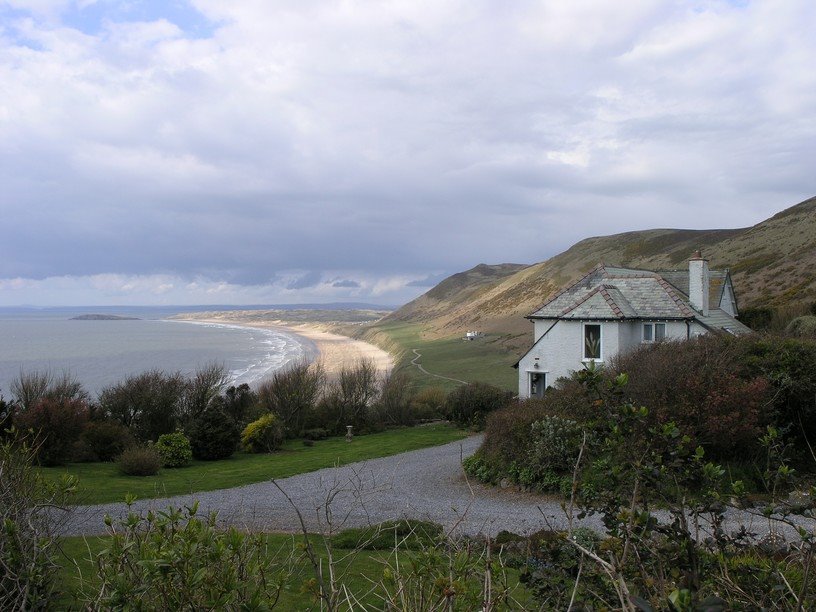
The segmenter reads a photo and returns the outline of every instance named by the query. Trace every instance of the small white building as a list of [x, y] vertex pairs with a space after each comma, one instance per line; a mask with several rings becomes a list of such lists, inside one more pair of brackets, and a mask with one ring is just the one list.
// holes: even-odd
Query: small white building
[[600, 264], [579, 280], [556, 294], [528, 318], [534, 322], [534, 345], [516, 364], [519, 374], [519, 397], [524, 398], [541, 396], [547, 386], [553, 385], [558, 378], [568, 376], [591, 361], [600, 364], [617, 354], [631, 349], [642, 343], [655, 342], [665, 339], [686, 339], [713, 331], [739, 334], [751, 331], [735, 318], [738, 314], [735, 294], [728, 270], [720, 271], [709, 270], [708, 263], [697, 251], [689, 261], [688, 270], [655, 272]]

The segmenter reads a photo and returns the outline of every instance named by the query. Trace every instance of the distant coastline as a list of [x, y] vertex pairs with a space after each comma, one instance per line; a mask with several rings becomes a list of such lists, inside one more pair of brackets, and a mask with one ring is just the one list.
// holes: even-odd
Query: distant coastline
[[111, 321], [134, 320], [142, 320], [137, 317], [106, 314], [84, 314], [78, 316], [72, 317], [68, 320], [101, 321]]

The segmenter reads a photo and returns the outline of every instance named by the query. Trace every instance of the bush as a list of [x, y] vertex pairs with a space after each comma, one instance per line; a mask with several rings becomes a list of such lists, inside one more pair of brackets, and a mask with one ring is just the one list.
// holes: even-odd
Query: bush
[[371, 409], [379, 391], [376, 368], [372, 360], [361, 360], [355, 366], [343, 368], [336, 379], [325, 392], [316, 409], [314, 424], [323, 427], [335, 434], [344, 433], [346, 425], [352, 425], [357, 433], [369, 432], [375, 424], [375, 419], [371, 418]]
[[263, 382], [258, 389], [258, 403], [265, 411], [279, 414], [286, 437], [294, 437], [300, 435], [315, 408], [315, 404], [325, 381], [325, 375], [322, 367], [318, 364], [310, 364], [306, 360], [293, 363], [275, 372], [270, 380]]
[[237, 386], [230, 386], [225, 392], [223, 396], [223, 408], [241, 428], [260, 417], [265, 411], [258, 405], [258, 396], [245, 382]]
[[160, 456], [163, 468], [174, 468], [183, 467], [190, 464], [192, 460], [192, 452], [189, 439], [181, 432], [179, 431], [174, 433], [161, 435], [155, 445], [155, 447]]
[[513, 397], [513, 393], [485, 383], [477, 382], [458, 387], [448, 395], [446, 402], [446, 414], [448, 418], [461, 426], [472, 427], [483, 430], [487, 414], [507, 405]]
[[812, 338], [816, 338], [816, 316], [811, 315], [799, 317], [790, 322], [786, 328], [786, 332], [795, 336]]
[[548, 470], [560, 474], [570, 471], [574, 466], [581, 446], [583, 430], [576, 421], [558, 416], [548, 416], [532, 423], [530, 430], [531, 444], [530, 462], [531, 466], [542, 471]]
[[752, 339], [736, 339], [710, 334], [692, 340], [664, 342], [643, 346], [629, 353], [615, 357], [606, 373], [608, 380], [625, 371], [630, 381], [623, 391], [634, 405], [649, 407], [648, 426], [661, 425], [672, 421], [690, 437], [694, 445], [702, 445], [714, 457], [730, 457], [742, 453], [751, 454], [764, 427], [772, 417], [766, 408], [770, 400], [768, 378], [760, 374], [754, 376], [739, 366], [743, 343]]
[[110, 541], [96, 559], [99, 579], [85, 582], [82, 602], [87, 609], [128, 609], [132, 606], [147, 610], [268, 610], [275, 607], [286, 580], [292, 575], [291, 553], [285, 549], [273, 550], [269, 548], [264, 534], [247, 534], [232, 528], [225, 530], [217, 527], [215, 513], [204, 519], [197, 517], [197, 503], [186, 509], [172, 508], [142, 517], [134, 513], [108, 528]]
[[152, 446], [132, 446], [123, 452], [118, 461], [120, 471], [125, 475], [134, 476], [152, 476], [158, 473], [161, 466], [161, 458], [157, 449]]
[[129, 447], [135, 444], [135, 439], [128, 429], [114, 420], [90, 421], [82, 434], [82, 440], [96, 461], [112, 461], [119, 456]]
[[160, 435], [174, 432], [180, 423], [182, 401], [187, 383], [180, 373], [167, 374], [158, 370], [153, 370], [134, 376], [130, 376], [120, 383], [103, 389], [99, 398], [100, 408], [105, 417], [116, 421], [129, 428], [135, 437], [142, 442], [155, 441]]
[[258, 453], [267, 453], [279, 449], [283, 441], [283, 429], [279, 418], [275, 414], [269, 413], [246, 426], [241, 435], [241, 443], [243, 447], [247, 452]]
[[411, 410], [415, 419], [420, 422], [444, 418], [444, 409], [448, 393], [443, 387], [434, 386], [428, 387], [418, 392], [413, 398], [411, 404]]
[[31, 430], [36, 439], [36, 458], [40, 464], [50, 466], [63, 464], [70, 459], [74, 445], [79, 439], [85, 427], [89, 415], [85, 401], [72, 399], [54, 399], [46, 397], [39, 400], [30, 408], [18, 411], [14, 419], [16, 427], [22, 431]]
[[181, 419], [183, 423], [191, 422], [203, 413], [213, 399], [217, 397], [228, 381], [229, 375], [224, 365], [213, 362], [198, 368], [191, 378], [185, 381], [180, 404]]
[[58, 483], [46, 483], [32, 465], [36, 460], [36, 449], [12, 430], [0, 444], [0, 610], [36, 610], [49, 608], [57, 598], [60, 548], [56, 535], [60, 530], [60, 524], [67, 516], [68, 512], [52, 512], [53, 507], [65, 507], [75, 484], [75, 479], [66, 477]]
[[395, 426], [414, 425], [415, 419], [412, 408], [412, 392], [409, 379], [402, 373], [391, 373], [383, 379], [378, 399], [374, 406], [375, 419], [381, 424], [387, 426]]
[[219, 402], [214, 402], [212, 406], [204, 411], [200, 417], [191, 424], [189, 435], [193, 457], [200, 460], [216, 460], [230, 457], [235, 451], [240, 439], [240, 430], [232, 418], [222, 410]]
[[320, 428], [312, 428], [304, 431], [304, 437], [305, 439], [314, 441], [323, 440], [329, 437], [329, 433], [326, 429]]

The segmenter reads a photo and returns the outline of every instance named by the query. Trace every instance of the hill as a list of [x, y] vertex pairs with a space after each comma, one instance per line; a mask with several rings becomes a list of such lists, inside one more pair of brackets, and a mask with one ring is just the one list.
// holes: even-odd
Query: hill
[[661, 229], [629, 232], [607, 236], [587, 238], [548, 260], [528, 266], [515, 264], [487, 265], [481, 264], [470, 270], [453, 275], [423, 295], [386, 317], [382, 323], [421, 323], [424, 338], [440, 338], [461, 335], [469, 328], [500, 336], [505, 347], [511, 350], [529, 342], [530, 324], [524, 317], [543, 303], [551, 293], [587, 271], [600, 261], [629, 267], [649, 269], [681, 269], [694, 250], [701, 249], [714, 269], [730, 268], [741, 308], [762, 306], [785, 307], [816, 301], [816, 196], [785, 210], [758, 224], [748, 228], [709, 230]]

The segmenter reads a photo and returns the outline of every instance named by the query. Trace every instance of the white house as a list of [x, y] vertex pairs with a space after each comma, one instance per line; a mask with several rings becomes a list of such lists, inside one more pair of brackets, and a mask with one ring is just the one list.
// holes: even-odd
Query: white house
[[584, 277], [556, 294], [528, 318], [534, 322], [534, 345], [516, 364], [519, 375], [519, 396], [523, 398], [541, 396], [545, 388], [591, 361], [601, 363], [620, 352], [627, 351], [645, 342], [654, 342], [666, 339], [685, 339], [713, 331], [739, 334], [751, 331], [735, 318], [738, 314], [735, 294], [728, 270], [720, 271], [709, 270], [708, 261], [696, 251], [689, 261], [688, 270], [654, 272], [599, 264]]

